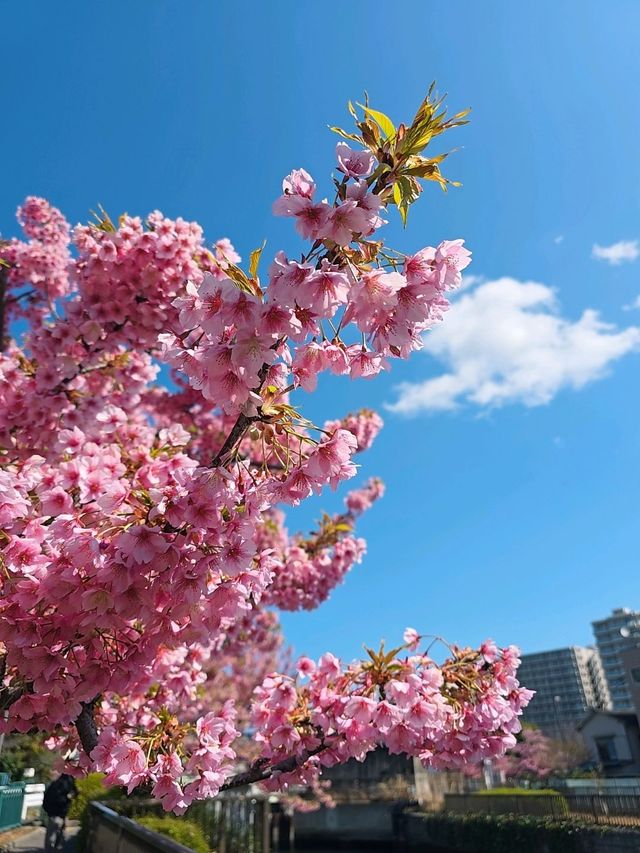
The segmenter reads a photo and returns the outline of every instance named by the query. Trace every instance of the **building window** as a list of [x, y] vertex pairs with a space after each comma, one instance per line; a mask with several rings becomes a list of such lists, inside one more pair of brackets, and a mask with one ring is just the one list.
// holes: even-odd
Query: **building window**
[[603, 765], [615, 763], [618, 759], [615, 743], [615, 738], [611, 736], [594, 738], [599, 759]]
[[640, 667], [635, 667], [630, 670], [630, 673], [633, 681], [637, 683], [640, 683]]

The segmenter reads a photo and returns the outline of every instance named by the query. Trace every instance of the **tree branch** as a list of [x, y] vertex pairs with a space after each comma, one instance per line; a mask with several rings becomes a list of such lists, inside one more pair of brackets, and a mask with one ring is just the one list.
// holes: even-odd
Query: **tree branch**
[[221, 465], [224, 458], [227, 454], [241, 438], [248, 426], [260, 417], [250, 417], [243, 414], [240, 414], [221, 448], [211, 462], [211, 466], [215, 468]]
[[268, 767], [264, 765], [264, 759], [258, 761], [247, 771], [238, 774], [227, 781], [220, 789], [222, 791], [233, 789], [244, 786], [267, 779], [276, 773], [285, 773], [292, 772], [304, 765], [308, 759], [324, 750], [327, 746], [323, 743], [314, 749], [305, 751], [301, 756], [292, 756]]
[[82, 703], [82, 710], [75, 722], [75, 725], [83, 748], [88, 756], [98, 744], [98, 731], [94, 716], [94, 709], [97, 699], [87, 703]]
[[4, 352], [5, 338], [5, 314], [6, 298], [8, 287], [8, 268], [0, 264], [0, 352]]
[[[235, 423], [221, 448], [211, 462], [211, 467], [216, 468], [222, 465], [224, 458], [227, 454], [241, 438], [248, 426], [257, 421], [261, 420], [262, 415], [251, 416], [247, 416], [241, 413], [238, 417]], [[259, 393], [270, 366], [268, 363], [264, 363], [258, 372], [259, 382], [257, 387], [253, 389], [254, 393]], [[284, 339], [280, 339], [273, 345], [272, 349], [277, 348]]]

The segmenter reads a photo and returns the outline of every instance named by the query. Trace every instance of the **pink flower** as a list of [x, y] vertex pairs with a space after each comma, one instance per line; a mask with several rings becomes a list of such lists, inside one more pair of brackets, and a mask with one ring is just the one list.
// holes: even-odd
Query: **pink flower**
[[464, 241], [460, 239], [453, 241], [443, 241], [437, 248], [435, 255], [435, 263], [439, 271], [440, 279], [442, 286], [447, 289], [453, 289], [460, 286], [461, 280], [461, 271], [465, 269], [471, 261], [471, 253], [464, 246]]
[[55, 516], [71, 512], [73, 505], [73, 501], [71, 497], [62, 487], [58, 486], [41, 495], [41, 510], [44, 515]]
[[160, 555], [165, 553], [171, 547], [171, 543], [158, 532], [144, 525], [139, 525], [131, 528], [120, 536], [118, 543], [120, 549], [125, 558], [129, 558], [134, 562], [140, 564], [150, 563]]
[[344, 466], [350, 464], [350, 460], [357, 448], [357, 441], [351, 432], [338, 428], [330, 438], [322, 441], [309, 458], [306, 465], [306, 473], [320, 482], [326, 482], [336, 477], [345, 476], [349, 476]]
[[315, 671], [316, 667], [315, 663], [309, 658], [304, 656], [299, 658], [296, 664], [296, 668], [300, 676], [310, 676]]
[[336, 156], [339, 164], [338, 169], [349, 177], [356, 178], [364, 178], [369, 176], [373, 170], [375, 161], [374, 157], [368, 150], [356, 151], [352, 150], [348, 144], [341, 142], [336, 145]]
[[346, 246], [351, 243], [354, 233], [367, 234], [370, 229], [368, 214], [352, 199], [348, 199], [334, 208], [329, 208], [328, 216], [318, 227], [316, 236], [320, 235], [327, 239], [332, 239], [338, 246]]
[[283, 195], [273, 204], [273, 211], [275, 215], [292, 216], [296, 218], [296, 228], [302, 237], [306, 239], [315, 239], [322, 235], [327, 229], [332, 209], [325, 201], [315, 205], [308, 197], [300, 195]]
[[358, 723], [369, 723], [378, 704], [371, 699], [361, 696], [356, 695], [347, 701], [344, 710], [344, 715], [355, 720]]
[[112, 768], [105, 779], [105, 785], [121, 784], [126, 786], [129, 793], [148, 776], [148, 769], [145, 755], [139, 744], [131, 740], [124, 740], [119, 742], [114, 746], [111, 754]]
[[488, 640], [481, 645], [480, 650], [484, 658], [487, 663], [493, 663], [497, 660], [498, 656], [498, 649], [494, 641]]
[[293, 194], [302, 196], [311, 199], [315, 193], [316, 186], [311, 176], [303, 169], [298, 169], [292, 171], [283, 181], [283, 192], [286, 194]]
[[403, 635], [403, 639], [405, 643], [410, 649], [415, 650], [418, 646], [419, 642], [421, 638], [416, 629], [409, 627], [405, 629]]

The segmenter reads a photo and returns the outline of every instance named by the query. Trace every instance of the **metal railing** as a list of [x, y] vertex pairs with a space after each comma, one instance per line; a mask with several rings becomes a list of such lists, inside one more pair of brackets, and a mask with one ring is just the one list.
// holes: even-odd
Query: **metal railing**
[[[266, 798], [237, 795], [222, 795], [216, 798], [193, 803], [184, 814], [184, 818], [198, 825], [202, 830], [211, 848], [218, 853], [270, 853], [272, 848], [271, 841], [276, 825], [272, 826], [273, 817], [270, 804]], [[107, 805], [120, 814], [134, 819], [145, 816], [163, 814], [162, 805], [156, 800], [132, 800], [119, 800], [107, 801]]]
[[598, 824], [640, 827], [640, 793], [629, 793], [623, 790], [610, 790], [605, 793], [579, 793], [567, 792], [563, 794], [569, 806], [569, 811], [572, 816], [579, 816], [586, 820], [592, 821]]
[[186, 814], [192, 820], [200, 825], [213, 849], [220, 853], [270, 853], [270, 835], [271, 815], [268, 800], [261, 798], [232, 797], [226, 798], [220, 797], [212, 800], [196, 802], [188, 810]]
[[24, 796], [24, 783], [15, 783], [13, 784], [0, 785], [0, 829], [2, 830], [11, 828], [20, 825], [21, 821]]

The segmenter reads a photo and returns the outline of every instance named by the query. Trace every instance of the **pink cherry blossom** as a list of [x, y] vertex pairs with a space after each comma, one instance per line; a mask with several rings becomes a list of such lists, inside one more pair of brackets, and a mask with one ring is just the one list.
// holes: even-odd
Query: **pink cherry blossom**
[[336, 156], [339, 164], [338, 169], [351, 178], [365, 178], [369, 176], [373, 170], [375, 162], [375, 157], [367, 150], [355, 151], [350, 148], [348, 144], [341, 142], [336, 145]]
[[294, 667], [283, 651], [275, 608], [288, 611], [317, 608], [364, 558], [367, 544], [357, 534], [358, 518], [382, 497], [385, 486], [374, 477], [347, 492], [342, 511], [323, 515], [312, 533], [289, 533], [283, 508], [340, 486], [357, 474], [357, 455], [370, 447], [383, 423], [370, 409], [314, 424], [302, 412], [302, 397], [316, 388], [322, 373], [368, 380], [420, 347], [423, 335], [446, 315], [446, 291], [459, 286], [470, 256], [460, 239], [421, 249], [405, 259], [381, 237], [399, 171], [409, 164], [390, 139], [382, 164], [378, 148], [337, 146], [340, 179], [326, 185], [326, 199], [304, 168], [287, 175], [273, 212], [291, 218], [306, 244], [301, 253], [252, 259], [245, 269], [229, 238], [207, 241], [199, 224], [153, 211], [145, 218], [126, 215], [70, 228], [62, 214], [43, 199], [29, 197], [17, 213], [24, 235], [1, 242], [0, 417], [0, 654], [2, 665], [3, 732], [52, 731], [51, 747], [74, 757], [69, 770], [102, 770], [108, 784], [150, 787], [166, 809], [183, 812], [194, 799], [214, 796], [235, 780], [241, 761], [271, 790], [303, 783], [322, 797], [320, 770], [384, 745], [442, 768], [464, 768], [513, 747], [529, 692], [518, 684], [519, 650], [487, 642], [478, 650], [455, 648], [439, 667], [419, 647], [421, 636], [411, 628], [395, 652], [377, 651], [346, 667], [329, 651], [316, 662], [302, 656]]

